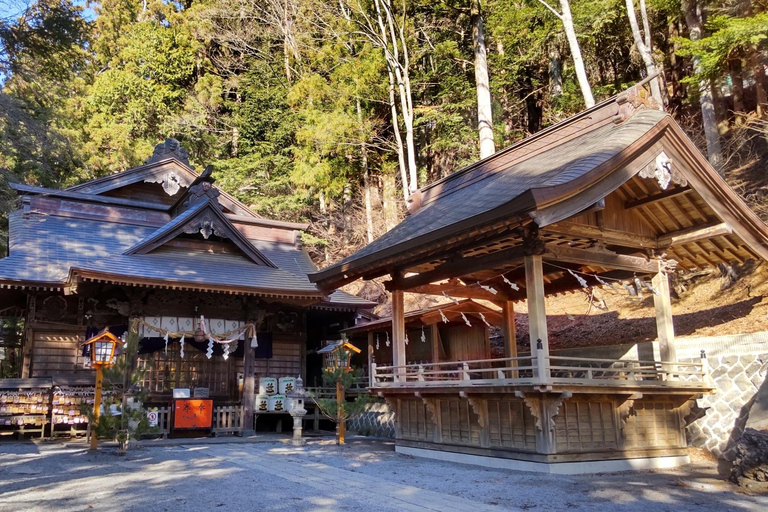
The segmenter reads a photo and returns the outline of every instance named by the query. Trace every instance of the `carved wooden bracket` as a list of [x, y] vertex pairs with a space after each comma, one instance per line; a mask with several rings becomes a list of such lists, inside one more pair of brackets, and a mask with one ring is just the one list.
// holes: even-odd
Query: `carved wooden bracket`
[[487, 424], [486, 411], [483, 406], [484, 404], [476, 398], [471, 397], [465, 392], [460, 392], [460, 396], [467, 399], [470, 405], [478, 418], [478, 423], [481, 428], [485, 428], [486, 424]]
[[634, 407], [635, 400], [641, 399], [643, 395], [640, 393], [636, 393], [631, 395], [619, 406], [618, 410], [621, 424], [620, 425], [620, 430], [624, 431], [626, 424], [628, 417], [636, 414]]
[[436, 399], [432, 398], [427, 398], [423, 396], [420, 392], [415, 392], [415, 396], [421, 399], [431, 416], [434, 424], [438, 423], [437, 422], [437, 403]]
[[520, 391], [515, 391], [515, 396], [522, 399], [527, 407], [528, 407], [531, 414], [535, 420], [535, 425], [538, 431], [543, 431], [541, 413], [541, 399], [537, 397], [533, 397], [527, 396], [524, 392]]
[[555, 423], [554, 419], [559, 413], [559, 411], [563, 404], [565, 400], [572, 397], [572, 392], [568, 391], [564, 391], [553, 401], [547, 403], [547, 414], [548, 428], [551, 433], [555, 430]]

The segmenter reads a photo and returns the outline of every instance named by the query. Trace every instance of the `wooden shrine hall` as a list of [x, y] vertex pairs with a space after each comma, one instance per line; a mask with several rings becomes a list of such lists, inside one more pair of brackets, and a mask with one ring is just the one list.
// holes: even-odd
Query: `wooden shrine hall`
[[[322, 289], [331, 290], [354, 280], [388, 276], [393, 305], [392, 364], [371, 366], [372, 391], [385, 398], [395, 413], [397, 452], [488, 466], [561, 473], [668, 467], [688, 462], [685, 421], [697, 398], [713, 389], [705, 358], [686, 361], [677, 360], [668, 278], [672, 272], [768, 258], [768, 229], [708, 163], [671, 116], [656, 108], [643, 86], [637, 86], [422, 189], [412, 196], [409, 216], [389, 233], [342, 261], [309, 276]], [[550, 355], [544, 296], [580, 288], [632, 282], [636, 278], [653, 291], [661, 360], [609, 360]], [[502, 307], [505, 357], [406, 364], [403, 292], [415, 292], [494, 301]], [[527, 300], [530, 350], [517, 352], [514, 306], [518, 300]]]
[[[155, 404], [167, 404], [175, 388], [187, 388], [209, 395], [217, 405], [238, 407], [240, 428], [251, 431], [258, 378], [307, 377], [307, 353], [322, 346], [322, 338], [334, 324], [337, 330], [354, 324], [358, 310], [376, 305], [341, 291], [320, 291], [306, 276], [317, 269], [301, 246], [299, 234], [307, 225], [264, 219], [215, 185], [210, 168], [199, 175], [191, 168], [186, 150], [171, 138], [156, 146], [154, 153], [142, 166], [60, 190], [13, 184], [20, 197], [19, 208], [10, 214], [9, 256], [0, 261], [0, 309], [13, 308], [23, 310], [24, 328], [22, 379], [67, 384], [93, 382], [93, 370], [87, 367], [82, 345], [86, 337], [106, 328], [119, 337], [130, 325], [137, 325], [139, 341], [134, 363], [143, 375], [141, 384]], [[15, 412], [13, 424], [26, 422], [26, 418]]]

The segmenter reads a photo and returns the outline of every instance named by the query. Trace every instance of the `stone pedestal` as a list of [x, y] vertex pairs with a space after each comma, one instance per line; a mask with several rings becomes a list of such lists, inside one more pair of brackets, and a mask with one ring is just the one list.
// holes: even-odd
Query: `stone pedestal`
[[290, 414], [293, 419], [293, 433], [292, 444], [299, 446], [305, 444], [302, 435], [303, 425], [302, 427], [303, 417], [308, 413], [303, 407], [303, 403], [300, 405], [296, 404], [297, 408], [291, 407]]

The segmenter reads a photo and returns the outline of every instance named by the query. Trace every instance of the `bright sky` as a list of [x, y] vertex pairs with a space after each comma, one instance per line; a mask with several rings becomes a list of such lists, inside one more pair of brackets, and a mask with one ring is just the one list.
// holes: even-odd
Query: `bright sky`
[[[0, 18], [5, 19], [14, 19], [23, 12], [26, 7], [33, 2], [30, 0], [0, 0]], [[84, 9], [83, 13], [86, 19], [91, 20], [93, 19], [95, 15], [94, 11], [86, 6], [86, 0], [74, 0], [74, 4], [83, 7]]]

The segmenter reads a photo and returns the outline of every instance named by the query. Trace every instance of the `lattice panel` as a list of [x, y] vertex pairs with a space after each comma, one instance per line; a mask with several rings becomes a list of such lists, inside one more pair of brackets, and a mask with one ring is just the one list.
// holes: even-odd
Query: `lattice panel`
[[400, 400], [398, 421], [400, 425], [403, 439], [416, 440], [432, 440], [434, 435], [434, 423], [431, 416], [424, 403], [420, 400]]
[[478, 421], [467, 400], [439, 400], [439, 411], [441, 419], [441, 432], [443, 441], [450, 443], [475, 445], [479, 446], [480, 442], [480, 434]]
[[512, 448], [528, 450], [536, 450], [536, 440], [535, 421], [528, 408], [522, 400], [489, 400], [487, 403], [490, 440], [491, 446], [495, 447]]
[[561, 407], [559, 413], [555, 418], [555, 432], [558, 452], [570, 451], [575, 452], [618, 448], [618, 433], [615, 421], [614, 406], [613, 402], [591, 402], [565, 401]]
[[676, 447], [681, 447], [680, 427], [678, 411], [674, 404], [662, 402], [634, 402], [634, 413], [628, 417], [625, 429], [626, 443], [627, 448]]

